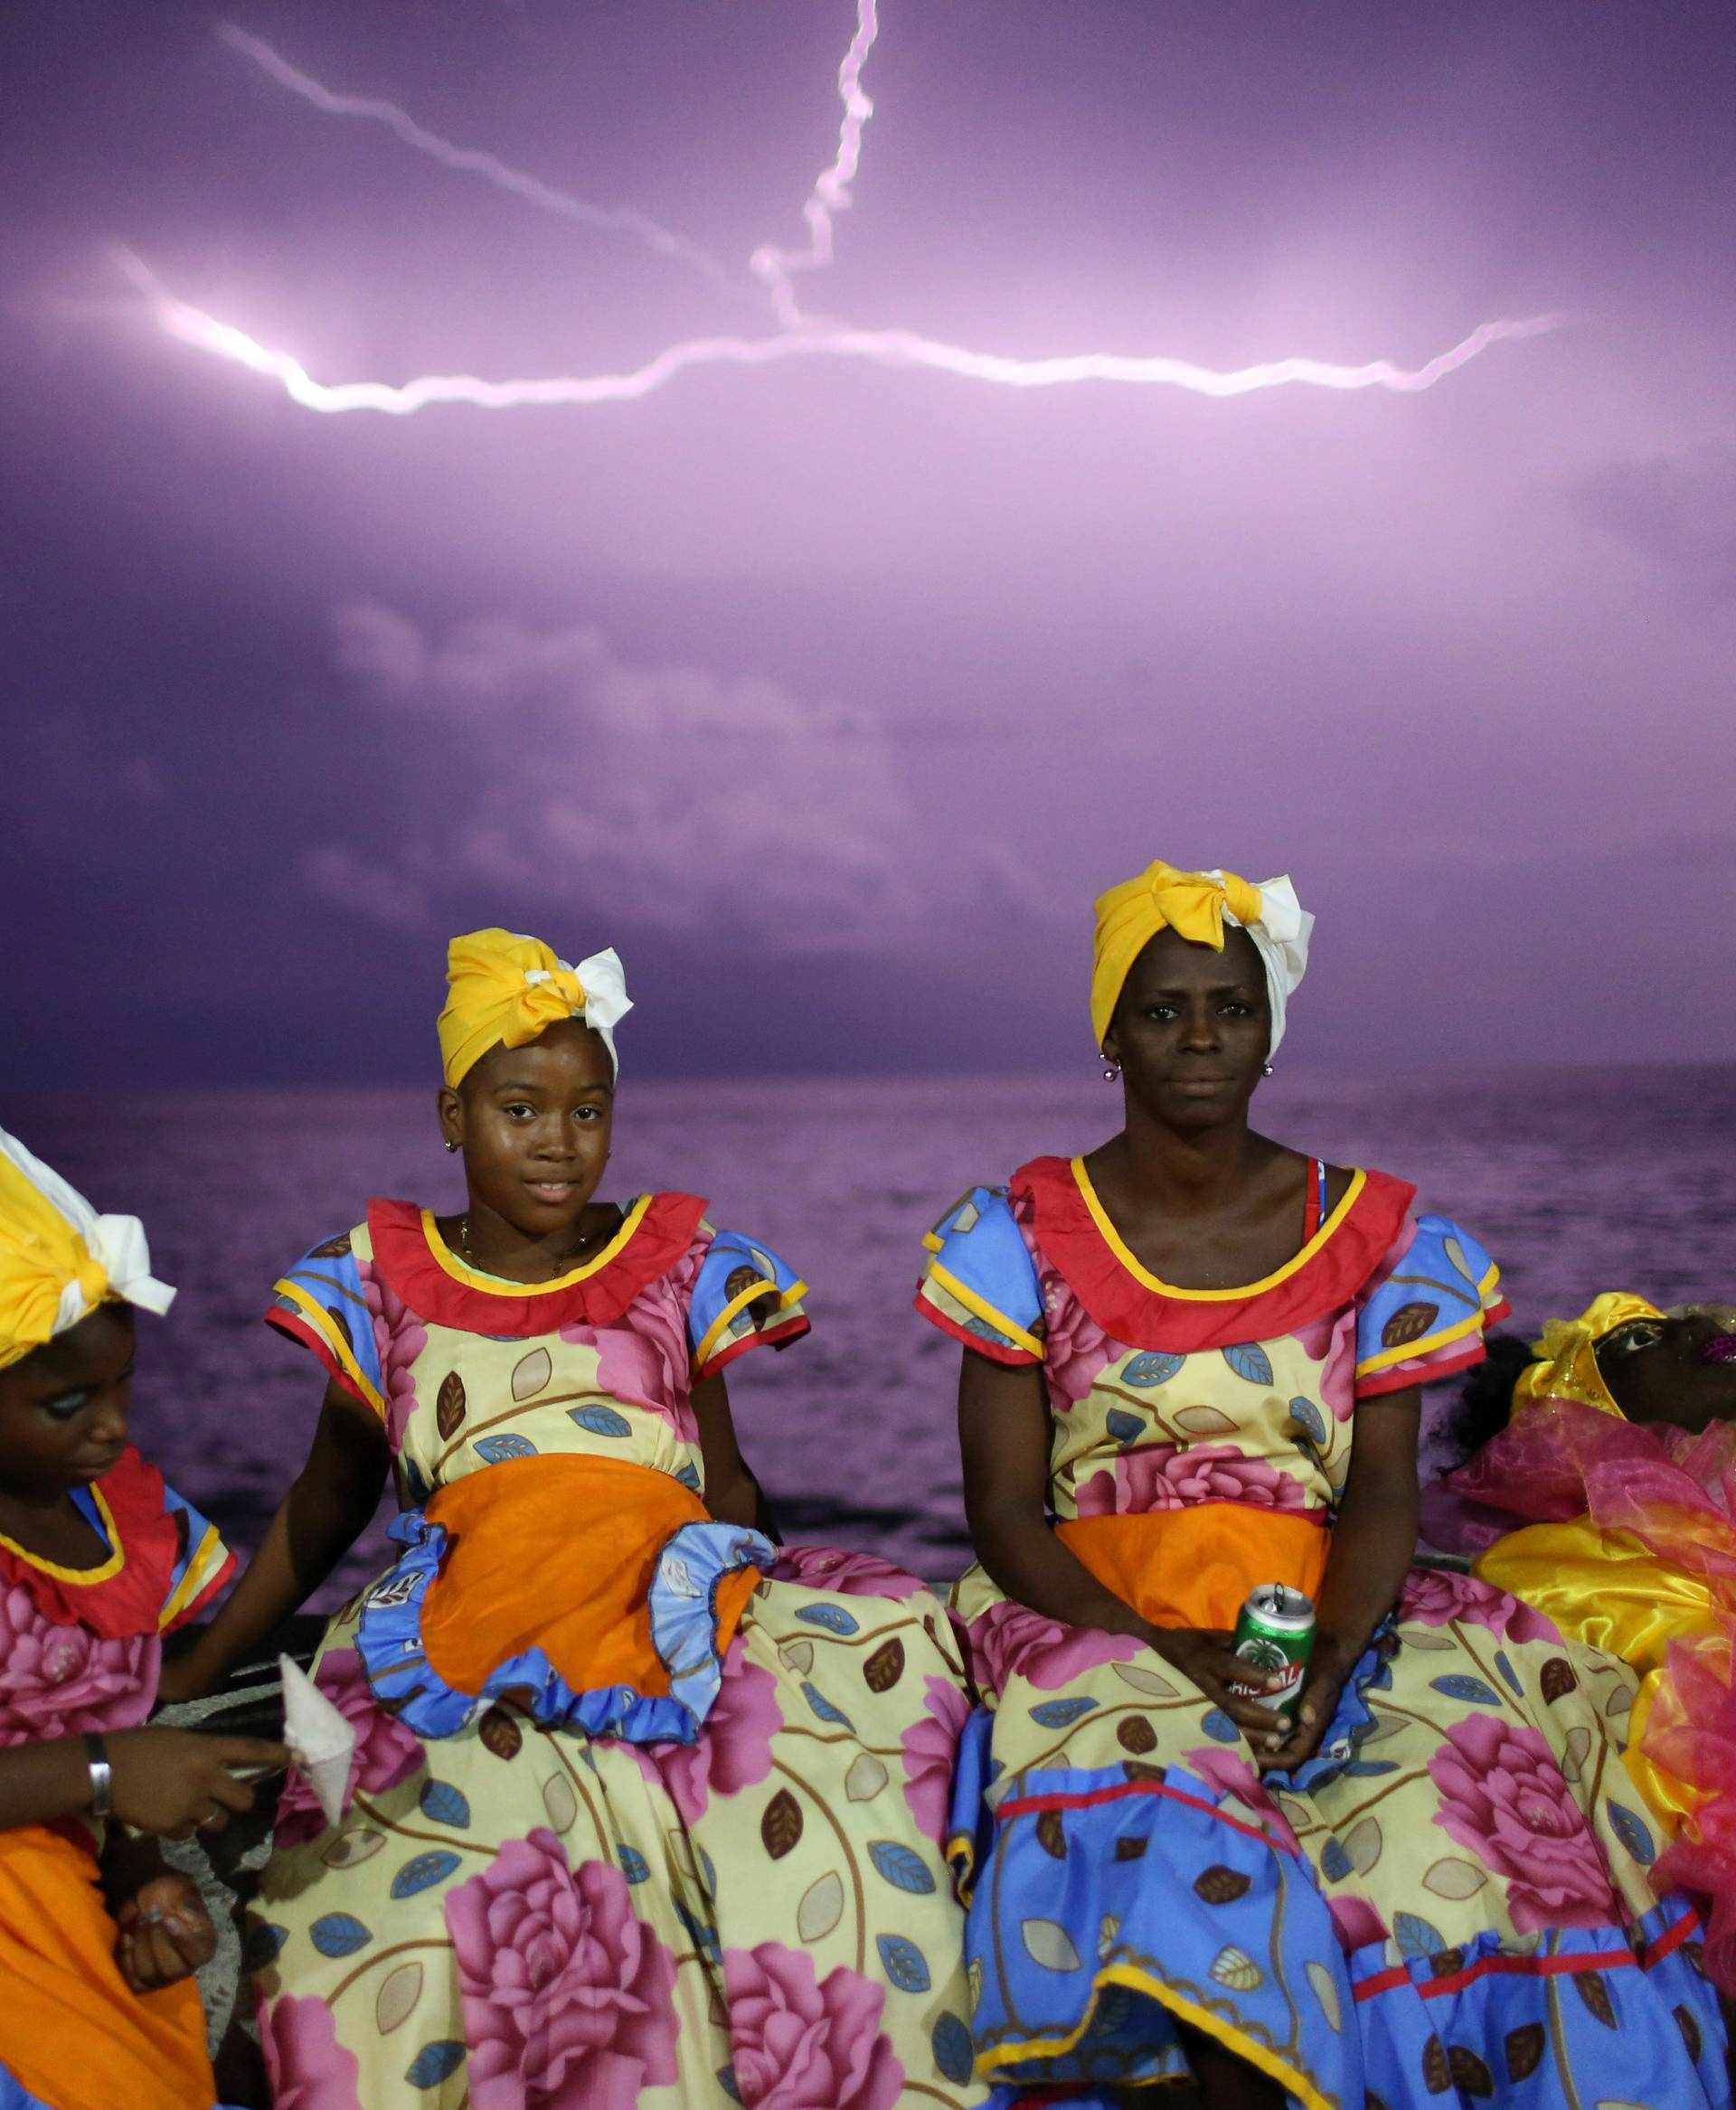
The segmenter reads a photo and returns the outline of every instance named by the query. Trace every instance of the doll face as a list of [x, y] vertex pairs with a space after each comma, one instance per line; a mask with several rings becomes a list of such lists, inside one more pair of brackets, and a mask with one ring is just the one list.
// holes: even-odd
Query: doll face
[[74, 1327], [0, 1372], [0, 1489], [30, 1501], [47, 1500], [102, 1478], [118, 1460], [127, 1443], [129, 1389], [134, 1354], [134, 1326], [129, 1306], [105, 1304]]
[[613, 1068], [602, 1040], [577, 1019], [558, 1022], [523, 1048], [492, 1048], [468, 1072], [458, 1089], [439, 1094], [443, 1134], [461, 1147], [471, 1200], [493, 1210], [524, 1236], [539, 1240], [555, 1239], [577, 1224], [602, 1178], [609, 1153], [614, 1097]]
[[1602, 1339], [1595, 1348], [1599, 1370], [1623, 1414], [1635, 1422], [1663, 1422], [1698, 1431], [1715, 1420], [1736, 1421], [1736, 1334], [1711, 1312], [1690, 1312], [1680, 1316], [1635, 1320]]
[[1244, 1119], [1249, 1101], [1260, 1080], [1272, 1030], [1268, 987], [1259, 951], [1245, 930], [1226, 927], [1222, 951], [1185, 940], [1171, 928], [1159, 932], [1139, 953], [1124, 984], [1104, 1046], [1107, 1056], [1121, 1064], [1127, 1094], [1162, 1125], [1178, 1132], [1194, 1132]]

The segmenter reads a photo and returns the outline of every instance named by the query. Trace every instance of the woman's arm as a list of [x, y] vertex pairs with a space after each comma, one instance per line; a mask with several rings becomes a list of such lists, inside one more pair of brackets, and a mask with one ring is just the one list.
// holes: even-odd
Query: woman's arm
[[1135, 1637], [1166, 1658], [1253, 1737], [1271, 1732], [1275, 1718], [1267, 1707], [1227, 1690], [1228, 1681], [1258, 1682], [1261, 1675], [1234, 1657], [1227, 1632], [1156, 1627], [1098, 1580], [1059, 1540], [1048, 1523], [1049, 1416], [1040, 1371], [1033, 1366], [1008, 1368], [967, 1349], [960, 1379], [958, 1412], [967, 1523], [982, 1566], [1008, 1597], [1051, 1619]]
[[307, 1459], [268, 1530], [264, 1541], [229, 1598], [188, 1653], [165, 1667], [158, 1694], [164, 1702], [196, 1698], [216, 1688], [231, 1666], [297, 1609], [330, 1573], [374, 1515], [389, 1472], [392, 1456], [384, 1430], [373, 1412], [335, 1381], [328, 1385]]
[[[250, 1809], [254, 1793], [231, 1768], [280, 1769], [289, 1762], [289, 1752], [280, 1745], [251, 1738], [206, 1736], [185, 1730], [150, 1728], [108, 1733], [101, 1741], [111, 1769], [112, 1814], [127, 1824], [156, 1835], [185, 1837], [197, 1823], [220, 1822], [224, 1813]], [[93, 1803], [90, 1756], [82, 1736], [0, 1749], [0, 1830], [52, 1823], [90, 1813]]]
[[1421, 1390], [1413, 1387], [1358, 1408], [1348, 1476], [1333, 1537], [1318, 1606], [1315, 1648], [1300, 1696], [1293, 1734], [1260, 1757], [1263, 1765], [1289, 1768], [1313, 1754], [1328, 1723], [1343, 1685], [1364, 1651], [1377, 1625], [1395, 1604], [1416, 1549], [1419, 1521], [1418, 1446]]
[[722, 1373], [698, 1381], [690, 1396], [699, 1431], [704, 1474], [706, 1506], [714, 1519], [770, 1532], [761, 1488], [740, 1451], [724, 1380]]

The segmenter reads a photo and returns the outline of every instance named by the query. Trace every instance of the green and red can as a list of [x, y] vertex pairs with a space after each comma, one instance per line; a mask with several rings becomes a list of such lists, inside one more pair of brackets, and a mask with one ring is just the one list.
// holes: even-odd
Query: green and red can
[[1288, 1727], [1293, 1722], [1296, 1704], [1316, 1637], [1316, 1610], [1312, 1600], [1303, 1592], [1280, 1583], [1259, 1587], [1249, 1596], [1239, 1615], [1232, 1640], [1234, 1653], [1262, 1672], [1283, 1674], [1282, 1686], [1264, 1689], [1251, 1684], [1231, 1684], [1229, 1691], [1273, 1709]]

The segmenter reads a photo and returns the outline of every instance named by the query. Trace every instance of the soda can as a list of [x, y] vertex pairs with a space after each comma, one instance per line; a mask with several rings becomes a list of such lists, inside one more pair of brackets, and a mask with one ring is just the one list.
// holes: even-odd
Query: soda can
[[1231, 1641], [1235, 1654], [1260, 1672], [1282, 1673], [1282, 1686], [1264, 1689], [1252, 1684], [1234, 1683], [1227, 1688], [1236, 1695], [1252, 1699], [1278, 1713], [1287, 1728], [1292, 1725], [1299, 1691], [1314, 1644], [1316, 1611], [1307, 1595], [1280, 1583], [1259, 1587], [1250, 1595], [1241, 1611]]

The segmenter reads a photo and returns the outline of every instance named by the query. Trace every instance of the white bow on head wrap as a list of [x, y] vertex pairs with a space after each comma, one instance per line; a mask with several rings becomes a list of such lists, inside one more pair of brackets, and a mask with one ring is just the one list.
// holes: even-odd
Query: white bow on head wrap
[[105, 1301], [118, 1299], [160, 1314], [167, 1310], [176, 1292], [151, 1276], [148, 1247], [141, 1221], [135, 1216], [99, 1214], [68, 1183], [4, 1129], [0, 1129], [0, 1368], [13, 1363], [77, 1324]]

